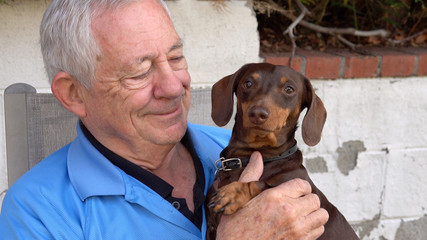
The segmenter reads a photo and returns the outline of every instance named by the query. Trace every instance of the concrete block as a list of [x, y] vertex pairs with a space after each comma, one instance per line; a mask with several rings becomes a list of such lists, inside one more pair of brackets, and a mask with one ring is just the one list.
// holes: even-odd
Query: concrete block
[[361, 240], [423, 240], [427, 239], [427, 231], [424, 230], [427, 226], [427, 216], [416, 218], [411, 218], [389, 219], [377, 219], [367, 220], [353, 225], [354, 228]]
[[427, 215], [423, 215], [425, 216], [415, 219], [402, 220], [396, 232], [395, 240], [405, 240], [409, 239], [414, 240], [423, 240], [427, 239], [427, 233], [426, 229], [427, 225]]
[[381, 220], [377, 218], [369, 220], [366, 220], [357, 224], [353, 225], [354, 228], [361, 240], [390, 240], [395, 239], [395, 234], [401, 223], [401, 219]]
[[323, 155], [316, 155], [312, 153], [305, 157], [305, 163], [309, 162], [320, 157], [326, 161], [328, 172], [316, 173], [309, 172], [309, 174], [315, 184], [327, 197], [344, 215], [350, 223], [374, 218], [379, 213], [381, 206], [381, 198], [384, 185], [386, 155], [382, 152], [363, 152], [358, 155], [357, 164], [354, 169], [348, 172], [348, 175], [343, 174], [339, 169], [337, 163], [337, 154]]
[[386, 184], [383, 203], [383, 211], [384, 217], [390, 218], [403, 217], [417, 217], [427, 214], [427, 180], [426, 176], [427, 168], [427, 163], [426, 159], [427, 153], [427, 148], [422, 149], [409, 149], [390, 151], [387, 169]]
[[402, 79], [396, 78], [394, 79], [372, 79], [321, 81], [312, 81], [317, 94], [323, 101], [328, 114], [320, 143], [313, 150], [317, 152], [334, 152], [346, 142], [355, 140], [362, 141], [368, 151], [375, 151], [418, 147], [427, 145], [427, 134], [419, 134], [427, 131], [426, 119], [427, 113], [427, 82], [422, 78], [412, 78]]

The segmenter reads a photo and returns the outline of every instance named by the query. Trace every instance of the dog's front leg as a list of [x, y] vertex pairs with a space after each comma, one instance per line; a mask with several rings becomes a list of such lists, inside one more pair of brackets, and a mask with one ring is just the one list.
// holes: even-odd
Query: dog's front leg
[[221, 213], [227, 215], [233, 214], [234, 213], [246, 204], [246, 203], [268, 187], [264, 182], [260, 181], [254, 181], [252, 182], [233, 182], [218, 189], [218, 190], [209, 202], [208, 207], [212, 209], [214, 213]]

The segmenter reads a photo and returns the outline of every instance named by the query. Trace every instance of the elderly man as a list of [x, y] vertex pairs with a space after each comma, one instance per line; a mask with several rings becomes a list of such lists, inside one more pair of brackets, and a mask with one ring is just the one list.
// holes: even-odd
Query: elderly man
[[[51, 83], [52, 91], [65, 108], [79, 116], [76, 139], [34, 167], [11, 187], [4, 200], [0, 220], [0, 232], [3, 239], [203, 239], [206, 231], [206, 224], [203, 206], [204, 197], [214, 178], [214, 162], [229, 140], [230, 132], [219, 128], [200, 126], [187, 123], [187, 116], [190, 104], [190, 79], [183, 51], [183, 43], [175, 30], [164, 3], [158, 0], [54, 0], [46, 11], [41, 26], [41, 43], [45, 64]], [[294, 180], [264, 192], [236, 214], [223, 218], [218, 230], [218, 239], [314, 239], [321, 235], [328, 216], [325, 210], [319, 208], [319, 200], [311, 191], [309, 184], [301, 180]], [[242, 175], [241, 181], [252, 181], [258, 179], [263, 168], [260, 154], [254, 152], [250, 165]]]

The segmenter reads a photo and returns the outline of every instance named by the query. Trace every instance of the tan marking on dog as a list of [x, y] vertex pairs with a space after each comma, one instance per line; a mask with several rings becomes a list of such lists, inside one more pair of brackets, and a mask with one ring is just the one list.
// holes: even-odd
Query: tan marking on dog
[[261, 130], [251, 130], [247, 136], [247, 144], [252, 148], [259, 148], [269, 146], [273, 147], [277, 145], [277, 134], [274, 132], [265, 131]]
[[288, 80], [288, 78], [284, 76], [282, 77], [280, 78], [282, 79], [280, 79], [282, 83], [286, 83]]
[[290, 110], [286, 108], [287, 109], [284, 109], [276, 105], [274, 105], [271, 109], [271, 110], [270, 114], [272, 118], [274, 118], [275, 122], [274, 120], [275, 129], [279, 129], [284, 127], [286, 124], [288, 117], [289, 119], [290, 114]]
[[244, 128], [248, 127], [248, 126], [252, 125], [252, 124], [249, 119], [248, 114], [249, 109], [251, 105], [252, 104], [248, 103], [245, 102], [241, 104], [242, 114], [242, 121], [243, 121], [242, 123]]
[[259, 73], [254, 73], [251, 75], [253, 79], [258, 80], [260, 77]]

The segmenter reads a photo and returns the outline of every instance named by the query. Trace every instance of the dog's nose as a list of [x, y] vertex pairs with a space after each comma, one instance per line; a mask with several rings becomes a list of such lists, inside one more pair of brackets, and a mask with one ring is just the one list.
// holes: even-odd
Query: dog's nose
[[249, 114], [249, 119], [252, 123], [257, 124], [261, 124], [265, 122], [269, 117], [269, 111], [263, 107], [255, 106], [249, 110], [248, 116]]

